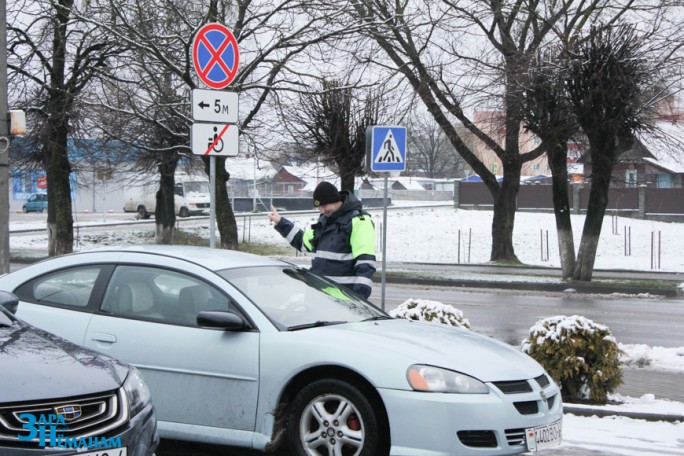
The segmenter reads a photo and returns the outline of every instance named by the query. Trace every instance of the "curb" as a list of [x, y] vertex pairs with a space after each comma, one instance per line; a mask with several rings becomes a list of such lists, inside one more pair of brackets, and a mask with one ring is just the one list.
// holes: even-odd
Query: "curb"
[[386, 276], [385, 281], [389, 283], [401, 283], [421, 285], [472, 288], [488, 288], [507, 289], [527, 291], [568, 292], [573, 289], [575, 293], [598, 294], [611, 294], [615, 293], [634, 294], [640, 294], [647, 293], [653, 295], [672, 298], [681, 296], [681, 291], [677, 288], [635, 287], [625, 286], [618, 286], [598, 284], [580, 284], [521, 282], [509, 282], [447, 279], [431, 279], [412, 277], [400, 277]]
[[578, 416], [587, 417], [596, 416], [602, 418], [606, 417], [617, 416], [648, 421], [663, 421], [672, 423], [679, 422], [684, 422], [684, 415], [678, 415], [650, 413], [623, 411], [587, 408], [570, 405], [564, 405], [563, 410], [563, 414], [572, 414]]

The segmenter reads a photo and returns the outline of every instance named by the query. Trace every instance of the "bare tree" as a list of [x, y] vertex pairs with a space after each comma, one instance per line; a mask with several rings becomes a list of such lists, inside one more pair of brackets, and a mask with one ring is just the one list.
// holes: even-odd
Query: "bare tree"
[[[594, 27], [586, 34], [578, 34], [563, 46], [555, 46], [538, 55], [530, 72], [525, 119], [526, 126], [538, 136], [547, 152], [553, 178], [553, 196], [563, 277], [590, 281], [606, 205], [613, 167], [618, 156], [632, 144], [635, 132], [652, 130], [655, 108], [661, 100], [672, 93], [664, 71], [679, 45], [660, 47], [653, 31], [637, 35], [633, 25], [619, 24], [606, 28]], [[589, 155], [592, 166], [590, 199], [580, 248], [576, 262], [570, 217], [567, 172], [568, 142], [572, 136], [585, 137], [590, 147]]]
[[79, 5], [72, 0], [41, 0], [28, 2], [20, 1], [13, 3], [8, 11], [8, 68], [10, 72], [10, 82], [16, 102], [28, 112], [32, 122], [33, 141], [39, 148], [36, 158], [40, 160], [46, 172], [48, 184], [48, 251], [50, 256], [72, 252], [73, 248], [73, 225], [70, 177], [72, 169], [68, 154], [68, 136], [78, 133], [79, 99], [95, 79], [107, 77], [110, 61], [124, 50], [118, 43], [112, 41], [99, 30], [78, 19]]
[[[202, 162], [190, 153], [188, 145], [189, 125], [189, 89], [186, 83], [145, 47], [131, 46], [131, 50], [119, 59], [125, 63], [117, 74], [118, 78], [104, 81], [99, 90], [93, 92], [90, 98], [91, 110], [97, 111], [100, 121], [95, 128], [100, 131], [102, 136], [115, 139], [126, 144], [129, 149], [123, 169], [129, 171], [120, 176], [126, 181], [133, 183], [142, 179], [157, 177], [159, 188], [156, 194], [155, 217], [155, 242], [161, 244], [173, 244], [176, 216], [174, 197], [175, 173], [182, 161], [188, 169], [202, 169]], [[167, 51], [169, 59], [174, 54], [176, 61], [186, 57], [183, 48], [173, 48], [174, 44], [164, 32], [172, 28], [175, 17], [170, 17], [165, 10], [158, 10], [157, 21], [148, 21], [145, 16], [131, 14], [128, 18], [130, 26], [149, 37], [165, 36], [166, 41], [158, 38], [155, 45], [172, 47]]]
[[576, 280], [591, 281], [603, 219], [608, 201], [608, 194], [612, 173], [617, 157], [632, 145], [635, 132], [648, 129], [653, 125], [653, 117], [648, 108], [653, 107], [652, 88], [657, 81], [661, 62], [653, 63], [651, 50], [644, 38], [636, 34], [633, 26], [623, 24], [605, 29], [592, 29], [586, 38], [572, 43], [568, 50], [567, 67], [567, 89], [576, 120], [589, 141], [592, 172], [588, 207], [573, 277]]
[[[389, 65], [405, 78], [465, 161], [483, 180], [494, 200], [491, 260], [518, 261], [514, 251], [512, 234], [522, 165], [541, 156], [543, 148], [521, 149], [521, 138], [525, 93], [531, 60], [543, 45], [561, 36], [569, 36], [582, 29], [587, 22], [605, 16], [607, 25], [636, 6], [636, 1], [619, 6], [608, 0], [595, 0], [577, 3], [571, 0], [534, 2], [500, 1], [438, 1], [398, 2], [387, 0], [351, 0], [352, 15], [367, 24], [369, 34], [381, 48], [389, 62], [369, 53], [366, 58], [385, 67]], [[500, 184], [481, 158], [466, 143], [455, 127], [455, 121], [460, 121], [485, 147], [494, 153], [503, 166], [503, 180]], [[468, 112], [482, 107], [487, 103], [495, 103], [495, 109], [501, 112], [501, 123], [493, 129], [496, 134], [488, 133]], [[502, 132], [503, 142], [497, 139], [498, 132]]]
[[432, 178], [450, 178], [462, 175], [465, 163], [458, 154], [442, 130], [432, 117], [420, 117], [409, 125], [410, 134], [408, 147], [410, 152], [410, 159], [407, 163], [408, 172], [415, 175], [422, 175]]
[[338, 81], [324, 81], [319, 91], [299, 95], [300, 104], [286, 113], [284, 117], [289, 124], [295, 146], [300, 152], [300, 158], [315, 159], [336, 169], [341, 178], [341, 189], [353, 192], [355, 177], [364, 174], [364, 159], [366, 155], [365, 135], [367, 126], [376, 125], [381, 109], [381, 98], [371, 89], [360, 89], [355, 91], [352, 86]]
[[568, 190], [568, 141], [580, 131], [573, 113], [565, 89], [566, 80], [561, 59], [562, 47], [555, 46], [539, 54], [533, 59], [530, 69], [530, 76], [526, 93], [526, 103], [524, 121], [525, 126], [542, 140], [552, 175], [552, 194], [558, 239], [561, 270], [563, 279], [570, 279], [574, 271], [575, 261], [574, 239], [572, 230], [570, 197]]
[[[321, 52], [317, 47], [340, 36], [354, 33], [358, 28], [334, 19], [343, 16], [338, 7], [316, 6], [305, 0], [254, 1], [250, 0], [210, 0], [206, 2], [189, 2], [178, 0], [91, 0], [104, 11], [108, 11], [112, 19], [108, 21], [101, 21], [97, 25], [108, 32], [113, 40], [125, 42], [150, 61], [156, 61], [156, 68], [163, 67], [184, 87], [183, 92], [187, 95], [190, 90], [198, 86], [192, 69], [191, 40], [200, 26], [209, 21], [225, 23], [237, 38], [242, 63], [230, 88], [240, 93], [241, 117], [239, 124], [241, 143], [253, 147], [259, 144], [259, 134], [269, 137], [268, 130], [259, 131], [259, 112], [268, 105], [270, 95], [277, 91], [285, 90], [300, 91], [306, 89], [301, 83], [301, 70], [310, 71], [308, 51]], [[227, 192], [226, 183], [229, 177], [230, 160], [220, 156], [216, 160], [216, 213], [222, 248], [236, 249], [238, 245], [237, 225]], [[184, 106], [175, 106], [173, 116], [188, 127], [190, 123], [189, 100]], [[132, 97], [143, 96], [148, 89], [139, 81], [139, 87]], [[190, 154], [189, 147], [175, 147], [179, 154]], [[160, 23], [169, 25], [162, 31], [152, 25]]]

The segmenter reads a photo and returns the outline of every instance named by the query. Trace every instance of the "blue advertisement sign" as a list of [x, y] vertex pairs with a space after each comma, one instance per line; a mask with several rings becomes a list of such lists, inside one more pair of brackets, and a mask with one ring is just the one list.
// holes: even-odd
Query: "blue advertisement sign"
[[[47, 193], [47, 179], [44, 171], [14, 171], [12, 175], [12, 192], [14, 201], [23, 200], [27, 200], [34, 193]], [[73, 172], [70, 176], [71, 200], [76, 201], [77, 183]]]

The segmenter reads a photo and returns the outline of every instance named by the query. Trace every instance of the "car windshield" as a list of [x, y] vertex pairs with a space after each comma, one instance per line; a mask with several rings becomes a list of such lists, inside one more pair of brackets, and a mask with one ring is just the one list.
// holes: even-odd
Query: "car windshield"
[[191, 182], [185, 182], [184, 185], [186, 193], [209, 193], [209, 183], [202, 181], [193, 181]]
[[305, 269], [292, 266], [270, 266], [223, 270], [218, 273], [243, 293], [281, 330], [294, 330], [326, 325], [360, 321], [387, 316], [384, 312], [345, 289], [326, 279], [311, 273]]

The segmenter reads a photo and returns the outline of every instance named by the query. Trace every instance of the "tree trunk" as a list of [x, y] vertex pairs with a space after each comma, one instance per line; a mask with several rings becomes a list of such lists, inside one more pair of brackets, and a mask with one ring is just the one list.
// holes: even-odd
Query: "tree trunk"
[[597, 142], [592, 142], [590, 137], [592, 168], [592, 179], [586, 218], [583, 229], [582, 238], [573, 275], [573, 280], [584, 281], [591, 281], [603, 220], [608, 202], [608, 194], [614, 161], [616, 147], [614, 141], [607, 139], [602, 147], [593, 147]]
[[515, 215], [517, 207], [517, 197], [520, 185], [521, 161], [516, 161], [512, 164], [504, 165], [504, 178], [499, 191], [494, 197], [494, 206], [492, 228], [492, 247], [490, 261], [504, 261], [519, 262], [514, 250], [513, 241], [513, 232]]
[[340, 179], [341, 183], [340, 186], [340, 190], [347, 190], [351, 193], [355, 192], [354, 191], [355, 177], [354, 173], [344, 169], [340, 169]]
[[73, 221], [70, 182], [69, 178], [71, 170], [67, 152], [67, 129], [65, 125], [60, 125], [53, 128], [52, 140], [46, 146], [48, 161], [46, 172], [48, 184], [48, 215], [47, 219], [48, 231], [48, 256], [56, 256], [73, 252]]
[[175, 182], [175, 173], [177, 165], [178, 155], [174, 152], [161, 154], [160, 173], [160, 185], [156, 195], [155, 224], [155, 243], [169, 245], [173, 244], [176, 217], [175, 212], [175, 196], [174, 192]]
[[[226, 157], [216, 156], [215, 197], [215, 210], [217, 226], [220, 236], [221, 248], [231, 250], [239, 250], [238, 235], [238, 231], [234, 213], [228, 196], [227, 187], [227, 183], [230, 175], [226, 170]], [[205, 170], [209, 176], [209, 157], [205, 158]]]
[[566, 143], [559, 143], [551, 146], [548, 151], [548, 160], [552, 175], [552, 191], [555, 217], [558, 239], [559, 255], [561, 264], [562, 278], [565, 280], [572, 278], [575, 266], [575, 259], [574, 238], [572, 228], [570, 203], [568, 189], [567, 156]]
[[52, 45], [52, 66], [50, 70], [51, 87], [48, 102], [46, 107], [48, 114], [47, 124], [49, 128], [45, 143], [45, 154], [47, 162], [46, 172], [48, 183], [48, 255], [55, 256], [73, 252], [73, 220], [71, 199], [70, 176], [71, 168], [68, 155], [69, 114], [73, 104], [73, 97], [65, 88], [66, 42], [68, 24], [73, 0], [64, 0], [59, 2], [56, 14]]

